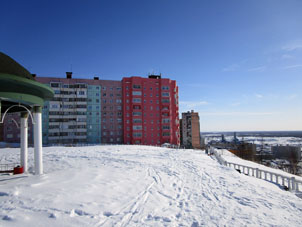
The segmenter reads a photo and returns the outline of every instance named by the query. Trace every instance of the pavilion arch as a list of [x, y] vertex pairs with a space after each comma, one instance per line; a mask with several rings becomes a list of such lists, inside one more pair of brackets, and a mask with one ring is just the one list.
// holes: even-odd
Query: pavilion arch
[[33, 126], [35, 124], [32, 113], [31, 112], [27, 107], [20, 104], [17, 105], [13, 105], [6, 109], [6, 110], [3, 114], [0, 119], [0, 124], [4, 123], [4, 120], [6, 115], [9, 111], [11, 109], [15, 107], [21, 107], [25, 109], [31, 118]]

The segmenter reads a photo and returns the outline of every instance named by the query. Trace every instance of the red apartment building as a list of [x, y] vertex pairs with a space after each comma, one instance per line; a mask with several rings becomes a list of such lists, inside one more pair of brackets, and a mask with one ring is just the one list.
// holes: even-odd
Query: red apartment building
[[160, 145], [164, 143], [168, 143], [176, 145], [180, 145], [179, 121], [178, 92], [178, 88], [175, 81], [173, 80], [161, 78], [161, 76], [155, 75], [150, 75], [149, 78], [133, 77], [127, 78], [123, 78], [122, 82], [123, 92], [123, 112], [124, 118], [123, 122], [124, 126], [123, 128], [124, 132], [124, 144], [130, 144]]

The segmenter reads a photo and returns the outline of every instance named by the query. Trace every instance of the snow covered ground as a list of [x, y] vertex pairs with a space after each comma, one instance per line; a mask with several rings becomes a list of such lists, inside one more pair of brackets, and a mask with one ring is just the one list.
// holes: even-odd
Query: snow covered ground
[[[30, 174], [25, 175], [6, 176], [0, 175], [0, 226], [194, 226], [302, 226], [302, 200], [289, 192], [281, 190], [278, 186], [262, 180], [240, 174], [232, 168], [219, 165], [212, 157], [205, 155], [203, 151], [161, 148], [142, 146], [124, 146], [60, 147], [44, 148], [44, 165], [45, 175], [37, 176]], [[0, 149], [0, 162], [14, 162], [19, 159], [19, 149]], [[30, 155], [29, 166], [33, 165], [33, 150], [30, 148]]]

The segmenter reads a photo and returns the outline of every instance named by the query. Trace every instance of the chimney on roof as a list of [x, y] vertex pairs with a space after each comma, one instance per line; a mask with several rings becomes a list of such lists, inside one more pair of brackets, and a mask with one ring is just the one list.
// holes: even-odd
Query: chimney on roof
[[72, 77], [72, 72], [66, 72], [66, 77], [67, 79], [71, 79]]
[[94, 80], [99, 80], [99, 77], [94, 77]]
[[152, 79], [161, 79], [161, 74], [159, 75], [149, 74], [149, 78]]

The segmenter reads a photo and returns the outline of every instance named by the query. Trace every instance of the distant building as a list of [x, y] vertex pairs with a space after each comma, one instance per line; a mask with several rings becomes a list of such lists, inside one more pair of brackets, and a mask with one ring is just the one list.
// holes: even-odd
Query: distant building
[[253, 160], [255, 159], [256, 149], [256, 144], [248, 143], [243, 141], [239, 141], [237, 138], [236, 133], [234, 133], [234, 137], [232, 141], [227, 141], [222, 133], [221, 140], [222, 141], [213, 141], [209, 142], [210, 145], [219, 149], [226, 149], [233, 153], [241, 158], [248, 160]]
[[275, 158], [282, 159], [286, 159], [288, 160], [293, 159], [300, 160], [301, 158], [301, 147], [299, 146], [273, 146], [272, 145], [271, 150]]
[[178, 102], [178, 88], [176, 84], [176, 81], [164, 78], [159, 75], [150, 75], [149, 78], [133, 77], [123, 78], [122, 82], [123, 88], [123, 94], [124, 130], [124, 144], [131, 144], [161, 145], [165, 143], [176, 145], [180, 145], [179, 121]]
[[[5, 124], [0, 124], [3, 128], [2, 129], [2, 140], [0, 140], [1, 142], [4, 141], [8, 143], [20, 143], [20, 117], [20, 113], [7, 113], [5, 117]], [[32, 120], [29, 116], [28, 121], [28, 144], [33, 144], [33, 129]]]
[[199, 117], [198, 113], [193, 111], [190, 112], [182, 113], [181, 126], [181, 131], [182, 145], [187, 148], [201, 148], [201, 141], [200, 130]]

